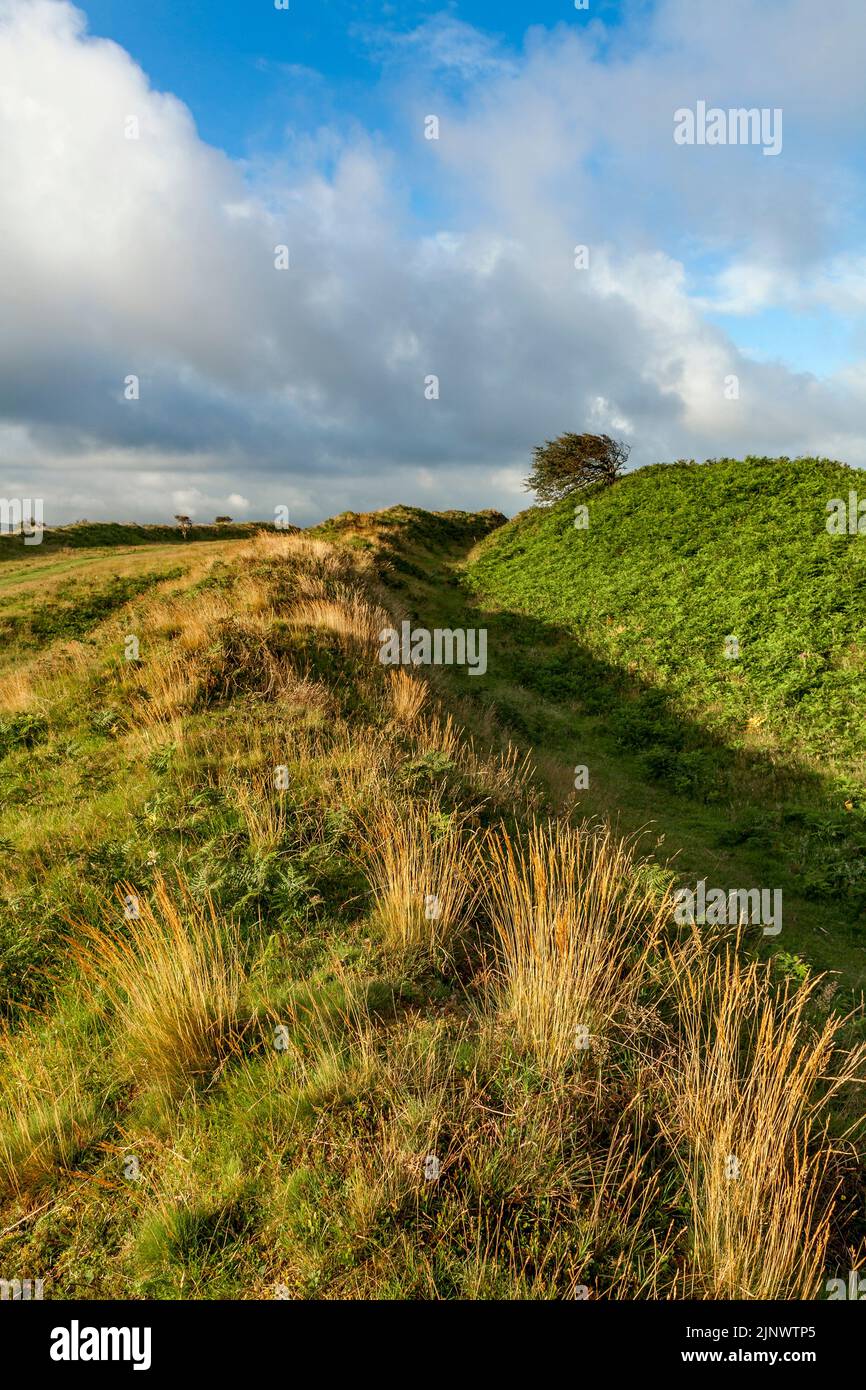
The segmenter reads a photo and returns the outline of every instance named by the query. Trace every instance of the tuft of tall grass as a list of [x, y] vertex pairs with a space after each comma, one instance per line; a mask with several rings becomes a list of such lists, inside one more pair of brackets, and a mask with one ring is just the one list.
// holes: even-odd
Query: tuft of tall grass
[[477, 893], [475, 874], [474, 832], [467, 831], [464, 816], [444, 814], [436, 801], [424, 799], [402, 806], [380, 798], [362, 816], [361, 853], [374, 898], [376, 914], [386, 949], [404, 959], [420, 956], [442, 963], [450, 959], [461, 933], [467, 924]]
[[399, 722], [410, 726], [415, 724], [428, 701], [429, 687], [424, 681], [401, 668], [390, 673], [387, 688], [388, 697], [394, 718]]
[[264, 779], [256, 778], [249, 782], [234, 779], [232, 786], [233, 796], [245, 822], [251, 845], [260, 852], [270, 853], [279, 848], [285, 838], [288, 825], [288, 818], [285, 797]]
[[261, 533], [240, 559], [272, 567], [273, 576], [296, 597], [309, 598], [332, 596], [335, 589], [341, 585], [357, 583], [371, 577], [373, 566], [371, 558], [366, 554], [297, 533], [282, 536], [271, 533]]
[[834, 1014], [813, 1030], [806, 1015], [820, 976], [774, 994], [768, 965], [743, 959], [730, 947], [720, 956], [701, 950], [675, 963], [675, 986], [680, 1018], [680, 1043], [675, 1057], [663, 1072], [668, 1107], [663, 1124], [679, 1160], [692, 1215], [691, 1285], [682, 1296], [716, 1299], [803, 1299], [816, 1297], [827, 1250], [835, 1189], [828, 1175], [833, 1146], [826, 1133], [830, 1102], [843, 1086], [863, 1077], [866, 1045], [842, 1052], [837, 1037], [845, 1020]]
[[127, 884], [121, 887], [123, 898], [134, 903], [138, 914], [121, 927], [80, 924], [73, 946], [86, 978], [108, 1000], [115, 1013], [128, 1059], [137, 1080], [152, 1081], [169, 1093], [212, 1075], [219, 1063], [235, 1049], [242, 1029], [239, 1012], [244, 976], [242, 953], [236, 928], [218, 919], [211, 903], [196, 904], [179, 883], [176, 899], [164, 879], [159, 878], [149, 899]]
[[390, 625], [391, 620], [384, 610], [373, 603], [358, 589], [340, 583], [329, 595], [304, 599], [296, 603], [289, 616], [289, 620], [293, 625], [317, 627], [334, 632], [348, 648], [359, 646], [375, 651], [380, 631]]
[[65, 1050], [62, 1057], [31, 1026], [12, 1034], [4, 1034], [0, 1040], [0, 1194], [34, 1193], [54, 1178], [58, 1169], [68, 1168], [85, 1145], [96, 1137], [99, 1125], [95, 1101], [86, 1094], [82, 1073]]
[[487, 833], [478, 872], [488, 879], [488, 896], [494, 933], [496, 1009], [518, 1047], [530, 1054], [543, 1074], [558, 1077], [604, 1043], [613, 1030], [624, 1029], [667, 919], [667, 900], [653, 901], [639, 882], [629, 842], [617, 838], [609, 827], [577, 827], [554, 821], [534, 824], [528, 832], [513, 839], [503, 827]]
[[456, 723], [452, 714], [441, 715], [436, 713], [418, 721], [415, 736], [419, 754], [437, 753], [457, 766], [467, 781], [483, 799], [510, 810], [517, 808], [529, 813], [539, 799], [538, 788], [534, 781], [535, 768], [531, 754], [522, 754], [510, 741], [499, 751], [479, 752], [472, 737]]
[[135, 682], [144, 698], [136, 703], [136, 720], [139, 725], [149, 727], [174, 723], [182, 716], [192, 710], [199, 692], [199, 675], [189, 656], [169, 648], [140, 672], [136, 673]]
[[32, 707], [36, 702], [36, 696], [34, 691], [31, 671], [20, 666], [0, 676], [0, 712], [8, 714], [20, 713]]

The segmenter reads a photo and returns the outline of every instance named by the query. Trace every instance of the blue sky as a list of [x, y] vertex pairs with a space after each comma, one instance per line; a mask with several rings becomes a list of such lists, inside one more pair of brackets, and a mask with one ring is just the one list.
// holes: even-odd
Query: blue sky
[[[287, 131], [309, 128], [319, 122], [348, 125], [357, 121], [399, 142], [402, 114], [393, 106], [393, 74], [382, 60], [381, 35], [409, 35], [425, 21], [445, 12], [486, 36], [498, 55], [520, 59], [530, 30], [604, 25], [600, 62], [617, 60], [617, 40], [627, 19], [630, 45], [638, 47], [655, 10], [654, 0], [591, 0], [587, 9], [577, 9], [573, 0], [533, 0], [531, 7], [519, 0], [403, 0], [397, 5], [374, 0], [290, 0], [289, 11], [278, 11], [270, 3], [239, 4], [234, 0], [186, 0], [182, 6], [170, 0], [93, 0], [83, 6], [93, 33], [112, 38], [132, 54], [157, 88], [175, 93], [189, 105], [203, 139], [239, 159], [256, 159], [284, 148]], [[742, 314], [707, 311], [707, 318], [726, 331], [746, 354], [762, 360], [780, 360], [797, 370], [820, 373], [837, 370], [850, 356], [856, 325], [842, 317], [775, 306]], [[411, 206], [426, 224], [434, 224], [442, 207], [427, 189], [414, 190]], [[456, 74], [449, 81], [450, 94], [457, 100], [477, 81], [475, 75]], [[862, 222], [851, 229], [851, 240], [862, 234]]]
[[[372, 40], [378, 31], [406, 34], [443, 10], [491, 36], [504, 50], [521, 51], [528, 27], [581, 26], [598, 19], [615, 28], [621, 23], [622, 0], [592, 0], [592, 12], [575, 10], [573, 0], [532, 0], [531, 6], [516, 0], [460, 0], [448, 6], [439, 0], [402, 0], [392, 5], [376, 0], [290, 0], [290, 10], [277, 12], [266, 0], [182, 0], [93, 0], [82, 5], [93, 33], [116, 40], [142, 65], [156, 87], [175, 93], [187, 102], [195, 115], [202, 138], [240, 157], [280, 143], [290, 85], [281, 64], [310, 69], [310, 114], [330, 118], [336, 112], [387, 127], [393, 119]], [[627, 7], [633, 15], [643, 7], [636, 1]], [[317, 90], [312, 73], [322, 78]]]
[[[6, 238], [0, 313], [9, 330], [0, 344], [0, 494], [45, 495], [47, 517], [224, 513], [264, 515], [285, 504], [302, 523], [339, 510], [410, 501], [429, 506], [519, 506], [531, 445], [566, 429], [606, 430], [628, 441], [636, 466], [665, 458], [818, 453], [866, 466], [866, 190], [864, 184], [866, 5], [848, 0], [818, 12], [812, 0], [591, 0], [586, 12], [566, 0], [406, 0], [292, 0], [288, 12], [263, 1], [0, 0], [0, 214]], [[768, 155], [760, 141], [713, 146], [675, 140], [676, 112], [699, 105], [781, 111], [778, 150]], [[290, 271], [277, 274], [275, 247], [290, 247]], [[122, 385], [131, 372], [142, 386], [131, 406]], [[440, 121], [439, 139], [425, 140], [425, 117]], [[590, 265], [577, 267], [574, 246], [589, 247]], [[442, 387], [432, 403], [424, 389], [431, 375]]]

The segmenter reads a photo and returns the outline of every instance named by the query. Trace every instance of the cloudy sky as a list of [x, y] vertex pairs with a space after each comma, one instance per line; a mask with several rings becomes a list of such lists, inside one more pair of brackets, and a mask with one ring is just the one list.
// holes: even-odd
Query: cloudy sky
[[[864, 179], [866, 8], [862, 0], [592, 0], [456, 0], [291, 0], [287, 11], [268, 0], [0, 0], [0, 496], [43, 498], [48, 524], [80, 518], [266, 517], [283, 504], [300, 525], [338, 511], [406, 503], [519, 510], [531, 445], [566, 430], [609, 431], [632, 445], [632, 463], [749, 454], [822, 454], [866, 467], [866, 259]], [[782, 110], [783, 149], [768, 157], [760, 145], [681, 145], [674, 140], [674, 112], [700, 103]]]

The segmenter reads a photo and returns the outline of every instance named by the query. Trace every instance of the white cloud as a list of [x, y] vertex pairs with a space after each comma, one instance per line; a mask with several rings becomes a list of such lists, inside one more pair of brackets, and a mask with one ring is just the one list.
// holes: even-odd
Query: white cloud
[[451, 14], [442, 12], [427, 19], [412, 30], [402, 31], [381, 26], [375, 27], [358, 26], [357, 30], [380, 61], [394, 63], [409, 62], [434, 71], [457, 74], [460, 78], [474, 80], [494, 74], [511, 74], [515, 64], [504, 55], [496, 39]]
[[[301, 523], [335, 511], [404, 502], [513, 508], [532, 443], [589, 424], [628, 436], [634, 461], [747, 452], [830, 452], [866, 464], [866, 367], [856, 362], [826, 381], [748, 358], [705, 315], [711, 309], [745, 314], [780, 305], [845, 315], [866, 308], [864, 261], [847, 246], [856, 177], [845, 160], [849, 127], [863, 101], [860, 72], [850, 53], [866, 34], [866, 10], [842, 0], [816, 40], [814, 8], [798, 0], [739, 0], [710, 10], [669, 0], [641, 41], [628, 29], [602, 58], [600, 28], [535, 31], [520, 60], [455, 20], [432, 27], [434, 66], [474, 80], [454, 106], [443, 96], [442, 140], [416, 143], [408, 157], [361, 131], [318, 130], [293, 144], [293, 163], [251, 173], [200, 140], [187, 107], [150, 87], [144, 74], [118, 45], [87, 36], [80, 12], [54, 0], [0, 0], [0, 223], [4, 230], [0, 354], [0, 493], [45, 496], [47, 520], [78, 515], [164, 517], [181, 508], [206, 517], [231, 508], [265, 516], [284, 503]], [[671, 140], [672, 111], [697, 97], [786, 108], [785, 152], [774, 161], [751, 149], [685, 150]], [[446, 222], [419, 235], [406, 215], [406, 190], [414, 177], [452, 209]], [[691, 294], [687, 260], [707, 253], [721, 264], [708, 294]], [[397, 44], [405, 64], [431, 58], [416, 33]], [[405, 100], [407, 129], [421, 129], [402, 78], [394, 99]], [[130, 372], [140, 377], [140, 400], [125, 401], [122, 382]], [[574, 269], [573, 247], [590, 245], [590, 269]], [[274, 247], [289, 244], [291, 269], [275, 270]], [[424, 400], [426, 375], [440, 376], [440, 400]], [[724, 379], [740, 376], [740, 400], [725, 399]], [[138, 119], [139, 139], [124, 136], [130, 115]], [[826, 191], [835, 185], [847, 193], [835, 206]]]
[[784, 273], [770, 265], [738, 261], [726, 267], [716, 277], [712, 293], [696, 302], [717, 312], [749, 316], [769, 307], [815, 312], [825, 310], [838, 314], [862, 314], [866, 309], [866, 256], [846, 254], [830, 258], [799, 273]]

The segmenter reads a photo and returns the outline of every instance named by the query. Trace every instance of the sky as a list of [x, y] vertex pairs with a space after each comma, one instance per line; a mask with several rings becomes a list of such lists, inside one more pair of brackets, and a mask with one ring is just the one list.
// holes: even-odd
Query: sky
[[[610, 433], [630, 445], [632, 466], [680, 458], [822, 455], [866, 467], [866, 200], [864, 196], [866, 9], [861, 0], [587, 0], [467, 0], [385, 3], [380, 0], [143, 0], [0, 0], [0, 497], [42, 498], [48, 525], [79, 519], [268, 518], [281, 506], [301, 526], [338, 512], [396, 505], [522, 509], [532, 447], [567, 430]], [[767, 113], [753, 141], [683, 139], [683, 114], [743, 107]]]

